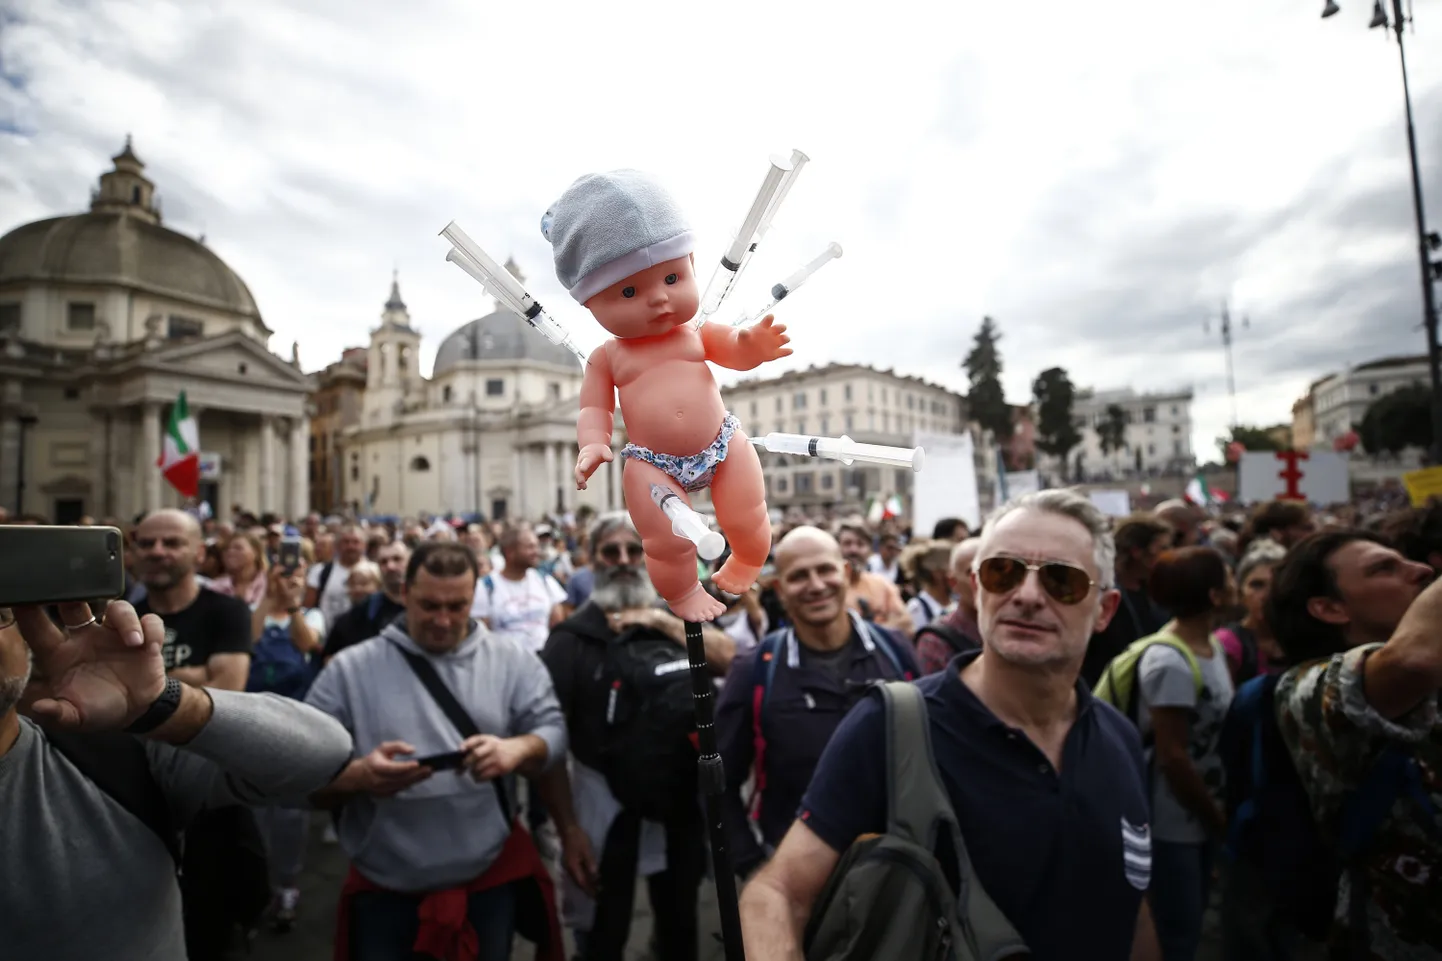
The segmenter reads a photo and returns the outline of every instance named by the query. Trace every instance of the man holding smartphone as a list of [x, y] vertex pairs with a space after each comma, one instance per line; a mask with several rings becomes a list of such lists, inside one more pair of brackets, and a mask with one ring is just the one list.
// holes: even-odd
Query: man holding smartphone
[[71, 961], [140, 961], [187, 957], [176, 868], [176, 834], [198, 813], [219, 805], [262, 804], [302, 798], [330, 781], [351, 752], [350, 738], [334, 720], [293, 700], [189, 686], [167, 678], [162, 657], [165, 629], [158, 616], [138, 618], [130, 604], [114, 601], [99, 624], [85, 603], [60, 604], [61, 629], [39, 607], [0, 612], [0, 811], [0, 915], [5, 957]]

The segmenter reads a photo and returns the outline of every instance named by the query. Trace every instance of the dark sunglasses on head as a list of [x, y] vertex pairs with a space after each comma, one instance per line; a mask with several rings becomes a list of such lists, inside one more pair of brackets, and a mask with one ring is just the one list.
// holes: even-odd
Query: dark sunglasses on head
[[[610, 563], [616, 563], [620, 561], [623, 549], [619, 544], [612, 543], [605, 545], [599, 549], [598, 553], [601, 558]], [[624, 548], [627, 559], [633, 562], [639, 561], [644, 555], [644, 550], [641, 544], [631, 543]]]
[[1021, 586], [1030, 571], [1036, 571], [1041, 587], [1060, 604], [1074, 605], [1085, 599], [1094, 583], [1089, 574], [1081, 568], [1059, 562], [1032, 564], [1018, 558], [999, 556], [982, 560], [977, 569], [978, 582], [983, 589], [992, 594], [1004, 594]]

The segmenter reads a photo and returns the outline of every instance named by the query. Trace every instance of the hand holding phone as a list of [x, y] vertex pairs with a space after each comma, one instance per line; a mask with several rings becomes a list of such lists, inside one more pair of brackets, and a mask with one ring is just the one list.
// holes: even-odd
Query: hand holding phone
[[437, 771], [461, 769], [466, 756], [464, 751], [456, 751], [431, 755], [415, 759], [421, 767]]

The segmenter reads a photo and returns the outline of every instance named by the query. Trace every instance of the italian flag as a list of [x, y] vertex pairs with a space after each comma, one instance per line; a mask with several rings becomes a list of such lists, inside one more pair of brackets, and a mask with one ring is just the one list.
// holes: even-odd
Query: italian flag
[[902, 514], [903, 506], [901, 499], [895, 494], [883, 501], [878, 498], [873, 498], [868, 506], [867, 519], [869, 523], [876, 524], [885, 519], [899, 518]]
[[163, 441], [163, 451], [157, 465], [169, 483], [185, 498], [197, 498], [200, 478], [198, 428], [195, 420], [190, 414], [186, 397], [183, 390], [172, 407], [168, 425]]
[[1208, 507], [1227, 501], [1228, 497], [1225, 492], [1213, 491], [1209, 486], [1204, 475], [1198, 471], [1185, 489], [1185, 497], [1190, 501], [1200, 506]]

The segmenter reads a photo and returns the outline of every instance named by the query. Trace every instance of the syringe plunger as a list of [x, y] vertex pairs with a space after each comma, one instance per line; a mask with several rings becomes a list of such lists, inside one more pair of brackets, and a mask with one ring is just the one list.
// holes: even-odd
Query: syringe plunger
[[752, 438], [753, 443], [772, 453], [785, 453], [839, 460], [848, 466], [857, 461], [909, 468], [914, 472], [921, 471], [924, 460], [924, 451], [922, 447], [908, 448], [858, 443], [845, 435], [838, 438], [772, 432], [760, 438]]
[[716, 559], [725, 551], [725, 538], [718, 532], [711, 530], [702, 516], [688, 505], [673, 491], [659, 484], [652, 484], [650, 490], [652, 500], [672, 522], [672, 529], [675, 534], [685, 538], [695, 544], [699, 558], [709, 561]]

